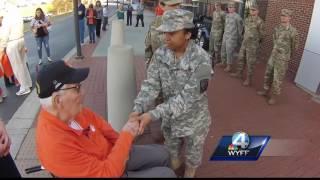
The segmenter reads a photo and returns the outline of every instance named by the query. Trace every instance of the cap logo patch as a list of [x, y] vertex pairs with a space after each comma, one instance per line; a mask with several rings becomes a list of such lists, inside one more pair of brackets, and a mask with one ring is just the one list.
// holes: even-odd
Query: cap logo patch
[[55, 89], [57, 89], [63, 84], [55, 80], [53, 80], [53, 83], [55, 87]]

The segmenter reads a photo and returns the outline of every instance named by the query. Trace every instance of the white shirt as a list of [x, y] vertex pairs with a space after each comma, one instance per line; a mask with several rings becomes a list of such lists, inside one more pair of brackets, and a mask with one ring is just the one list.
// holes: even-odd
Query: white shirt
[[23, 38], [24, 34], [23, 18], [19, 12], [18, 8], [8, 3], [6, 9], [6, 13], [5, 11], [2, 23], [2, 33], [3, 43], [2, 42], [1, 46], [7, 47], [7, 43], [14, 40], [19, 40], [17, 39]]
[[104, 17], [108, 17], [108, 12], [107, 7], [103, 7], [103, 15]]

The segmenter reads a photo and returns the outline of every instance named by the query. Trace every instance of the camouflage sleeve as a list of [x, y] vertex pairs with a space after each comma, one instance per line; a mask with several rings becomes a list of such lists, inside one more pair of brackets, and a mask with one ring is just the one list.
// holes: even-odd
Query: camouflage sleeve
[[226, 19], [226, 13], [223, 12], [222, 19], [222, 21], [223, 33], [224, 31]]
[[296, 29], [294, 29], [293, 33], [292, 31], [292, 35], [291, 40], [292, 38], [291, 48], [292, 52], [293, 52], [298, 49], [299, 43], [299, 37], [298, 33]]
[[211, 17], [213, 19], [211, 21], [210, 34], [213, 32], [214, 24], [214, 12]]
[[158, 96], [161, 90], [159, 72], [159, 65], [158, 61], [155, 61], [153, 55], [151, 63], [148, 68], [147, 71], [147, 77], [143, 82], [141, 86], [141, 89], [137, 97], [134, 102], [134, 106], [133, 111], [136, 112], [142, 113], [147, 112], [152, 105], [153, 105], [155, 100]]
[[151, 29], [150, 27], [146, 35], [145, 40], [145, 58], [146, 60], [151, 58], [153, 53], [152, 51], [151, 38]]
[[260, 40], [260, 44], [262, 42], [265, 36], [265, 29], [264, 22], [265, 21], [261, 20], [261, 24], [260, 22], [258, 29], [259, 27], [258, 31], [259, 29]]
[[[159, 105], [153, 110], [149, 111], [151, 115], [153, 120], [158, 120], [162, 117], [162, 121], [169, 119], [174, 119], [178, 117], [184, 113], [187, 113], [201, 97], [205, 95], [206, 89], [207, 91], [209, 81], [211, 78], [211, 66], [209, 62], [207, 63], [200, 64], [188, 81], [181, 92], [172, 97], [167, 101]], [[170, 118], [163, 118], [165, 117], [172, 117]]]
[[273, 40], [273, 45], [274, 47], [277, 37], [277, 28], [274, 28], [274, 31], [272, 36]]
[[243, 38], [244, 28], [243, 21], [240, 16], [237, 21], [237, 24], [238, 34], [240, 38], [240, 45], [241, 43]]

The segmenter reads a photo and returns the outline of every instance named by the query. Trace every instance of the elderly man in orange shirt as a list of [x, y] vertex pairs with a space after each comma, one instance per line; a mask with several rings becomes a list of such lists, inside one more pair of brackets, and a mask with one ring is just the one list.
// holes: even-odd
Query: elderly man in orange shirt
[[87, 78], [89, 72], [88, 68], [79, 69], [71, 68], [62, 61], [56, 61], [42, 68], [39, 73], [37, 79], [37, 93], [40, 99], [41, 109], [38, 119], [36, 134], [36, 144], [38, 157], [42, 165], [53, 174], [58, 177], [175, 177], [174, 172], [168, 167], [169, 163], [169, 155], [167, 150], [161, 145], [132, 145], [134, 139], [137, 135], [139, 126], [138, 121], [138, 114], [131, 113], [128, 121], [119, 134], [102, 118], [87, 108], [83, 107], [83, 102], [84, 94], [81, 88], [81, 82]]

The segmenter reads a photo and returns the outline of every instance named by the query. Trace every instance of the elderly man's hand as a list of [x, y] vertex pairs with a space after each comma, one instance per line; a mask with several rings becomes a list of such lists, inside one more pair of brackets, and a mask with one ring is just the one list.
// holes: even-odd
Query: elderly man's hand
[[132, 134], [132, 136], [136, 137], [138, 133], [139, 123], [139, 118], [138, 113], [132, 113], [129, 115], [129, 119], [122, 129], [122, 131], [124, 131], [128, 132]]
[[151, 113], [145, 113], [143, 114], [139, 117], [140, 121], [139, 127], [138, 134], [139, 135], [143, 134], [145, 127], [151, 122], [152, 118], [150, 114]]
[[11, 140], [10, 139], [6, 131], [5, 126], [1, 119], [0, 120], [0, 157], [3, 157], [8, 155], [10, 151]]

